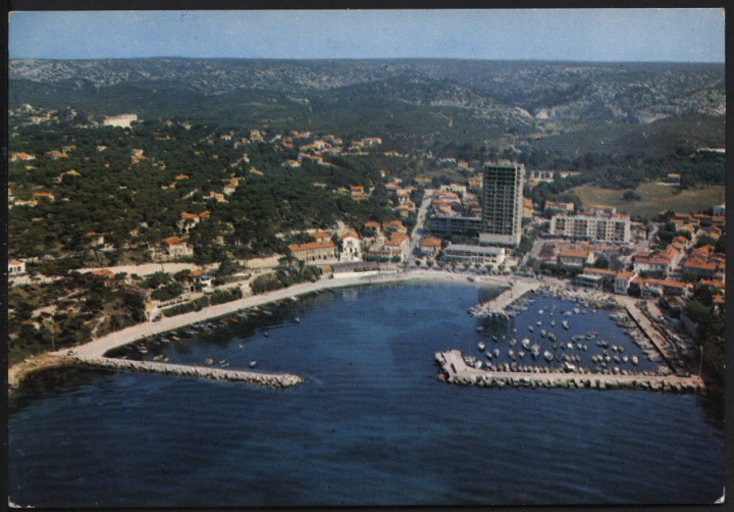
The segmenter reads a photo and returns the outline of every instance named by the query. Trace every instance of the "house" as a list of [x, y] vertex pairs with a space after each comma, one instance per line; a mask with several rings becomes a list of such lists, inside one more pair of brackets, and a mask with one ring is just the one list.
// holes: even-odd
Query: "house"
[[635, 273], [644, 272], [660, 272], [666, 276], [678, 263], [683, 253], [678, 250], [675, 245], [671, 244], [658, 253], [652, 253], [648, 251], [638, 251], [633, 257], [633, 265]]
[[329, 240], [325, 240], [300, 244], [291, 244], [287, 246], [291, 254], [296, 258], [302, 261], [326, 260], [336, 258], [337, 254], [337, 248], [329, 238]]
[[317, 231], [310, 234], [310, 236], [315, 239], [315, 241], [319, 242], [324, 241], [331, 240], [331, 234], [328, 233], [323, 231]]
[[362, 260], [361, 242], [357, 233], [353, 232], [348, 232], [339, 237], [341, 247], [340, 262], [357, 262]]
[[387, 231], [388, 230], [393, 230], [400, 233], [407, 233], [407, 229], [400, 220], [394, 220], [383, 223], [383, 229]]
[[184, 257], [193, 256], [193, 247], [188, 246], [187, 242], [179, 237], [175, 236], [163, 240], [162, 247], [158, 248], [154, 251], [154, 257], [160, 260], [167, 260]]
[[22, 161], [33, 160], [37, 158], [33, 155], [28, 154], [23, 152], [13, 152], [15, 153], [11, 153], [11, 161], [15, 162], [20, 161]]
[[624, 270], [616, 274], [614, 282], [614, 293], [620, 294], [627, 295], [629, 286], [636, 275], [634, 272]]
[[441, 249], [442, 245], [442, 241], [439, 237], [425, 236], [421, 238], [419, 245], [419, 250], [422, 256], [435, 257]]
[[43, 199], [52, 201], [56, 200], [53, 194], [45, 192], [33, 192], [33, 197], [37, 199]]
[[409, 238], [404, 232], [393, 232], [390, 237], [383, 245], [382, 249], [390, 252], [392, 256], [399, 255], [401, 260], [403, 260], [408, 257], [409, 243]]
[[206, 210], [200, 214], [190, 213], [186, 212], [182, 212], [179, 220], [177, 224], [178, 228], [184, 232], [188, 232], [190, 228], [198, 224], [201, 220], [209, 216], [209, 212], [210, 211]]
[[586, 249], [561, 248], [558, 258], [559, 263], [571, 266], [577, 266], [581, 267], [587, 264], [593, 263], [593, 253]]
[[372, 230], [376, 234], [380, 232], [380, 223], [376, 221], [366, 221], [364, 225], [364, 229], [367, 230]]
[[522, 217], [527, 219], [532, 218], [533, 214], [533, 204], [532, 199], [528, 198], [523, 198]]
[[26, 273], [26, 263], [23, 261], [15, 259], [8, 261], [8, 274], [11, 276], [16, 275], [20, 275]]

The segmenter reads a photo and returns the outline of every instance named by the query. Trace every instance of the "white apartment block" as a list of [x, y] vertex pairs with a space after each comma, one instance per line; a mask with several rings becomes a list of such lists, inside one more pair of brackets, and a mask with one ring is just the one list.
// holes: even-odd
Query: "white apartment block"
[[575, 215], [559, 215], [553, 216], [550, 222], [549, 235], [582, 240], [623, 243], [629, 243], [631, 238], [631, 221], [628, 216], [620, 214], [590, 214], [583, 213]]

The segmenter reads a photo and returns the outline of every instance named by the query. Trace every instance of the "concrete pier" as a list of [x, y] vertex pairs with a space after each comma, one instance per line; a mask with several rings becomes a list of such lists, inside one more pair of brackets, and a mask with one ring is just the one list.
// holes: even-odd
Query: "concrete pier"
[[187, 377], [206, 378], [216, 380], [235, 381], [281, 388], [290, 387], [304, 382], [302, 378], [291, 374], [285, 374], [265, 373], [241, 370], [224, 369], [215, 367], [205, 367], [145, 361], [136, 361], [102, 357], [95, 358], [76, 358], [76, 363], [80, 366], [87, 366], [119, 370], [145, 372]]
[[539, 289], [543, 284], [537, 281], [520, 281], [514, 282], [512, 286], [493, 299], [473, 308], [473, 315], [485, 317], [506, 316], [505, 308], [515, 300], [531, 290]]
[[602, 390], [609, 389], [636, 389], [682, 393], [702, 392], [705, 387], [703, 380], [698, 376], [683, 377], [672, 375], [649, 375], [640, 373], [623, 375], [592, 373], [570, 373], [555, 371], [522, 372], [518, 371], [495, 371], [483, 369], [476, 369], [468, 365], [459, 349], [435, 353], [435, 361], [440, 369], [439, 378], [453, 384], [469, 386], [492, 387], [512, 386], [516, 387], [575, 388], [585, 388]]

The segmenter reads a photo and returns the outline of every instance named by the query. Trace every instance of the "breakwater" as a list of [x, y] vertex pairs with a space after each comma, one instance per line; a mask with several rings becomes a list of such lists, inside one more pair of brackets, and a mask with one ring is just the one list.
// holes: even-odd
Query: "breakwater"
[[704, 391], [704, 381], [698, 376], [657, 375], [643, 373], [613, 374], [591, 373], [593, 372], [575, 373], [556, 371], [546, 368], [533, 368], [533, 371], [500, 371], [472, 368], [458, 349], [435, 353], [435, 361], [440, 370], [439, 379], [456, 385], [490, 387], [506, 387], [585, 388], [602, 390], [613, 389], [635, 389], [681, 393], [692, 393]]
[[100, 357], [98, 358], [76, 358], [75, 364], [79, 366], [106, 368], [117, 370], [156, 373], [176, 376], [211, 379], [225, 381], [236, 381], [279, 388], [290, 387], [304, 382], [302, 378], [291, 374], [267, 373], [248, 371], [164, 363], [145, 361], [135, 361]]

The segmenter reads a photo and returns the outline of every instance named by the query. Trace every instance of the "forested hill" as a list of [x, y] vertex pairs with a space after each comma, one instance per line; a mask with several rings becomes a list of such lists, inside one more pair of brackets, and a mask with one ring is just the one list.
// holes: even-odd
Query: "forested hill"
[[[449, 105], [481, 108], [482, 104], [493, 102], [520, 108], [539, 118], [577, 114], [595, 107], [606, 106], [606, 115], [614, 117], [627, 116], [658, 117], [671, 114], [692, 113], [723, 116], [725, 109], [725, 86], [724, 65], [711, 64], [590, 64], [496, 61], [422, 60], [351, 60], [317, 61], [189, 59], [158, 58], [121, 60], [10, 60], [8, 79], [75, 88], [91, 85], [96, 89], [122, 84], [156, 88], [172, 85], [209, 95], [243, 89], [276, 91], [288, 94], [327, 97], [341, 89], [368, 84], [372, 94], [416, 104]], [[415, 88], [436, 91], [430, 95], [415, 95]]]
[[175, 118], [217, 122], [221, 125], [255, 124], [276, 129], [292, 128], [405, 137], [425, 147], [439, 141], [505, 147], [516, 144], [514, 137], [541, 137], [605, 125], [645, 126], [667, 119], [666, 134], [690, 138], [685, 129], [675, 129], [676, 120], [697, 120], [699, 133], [689, 144], [723, 145], [725, 102], [725, 69], [723, 64], [651, 64], [436, 60], [432, 59], [378, 60], [246, 60], [155, 58], [122, 60], [10, 60], [9, 65], [9, 105], [14, 109], [25, 103], [52, 109], [73, 108], [90, 116], [136, 113], [142, 119]]

